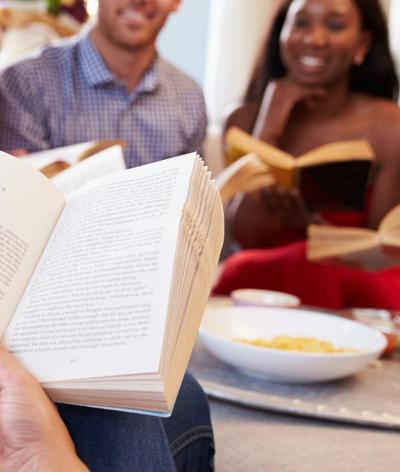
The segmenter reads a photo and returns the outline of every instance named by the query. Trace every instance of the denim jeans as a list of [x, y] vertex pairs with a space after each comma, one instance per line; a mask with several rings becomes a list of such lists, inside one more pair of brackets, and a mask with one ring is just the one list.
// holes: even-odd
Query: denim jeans
[[78, 455], [92, 472], [173, 472], [177, 471], [208, 472], [213, 470], [214, 444], [207, 400], [200, 386], [190, 374], [186, 374], [175, 405], [174, 411], [170, 418], [163, 418], [106, 410], [61, 404], [57, 405], [61, 416], [67, 427], [75, 444]]

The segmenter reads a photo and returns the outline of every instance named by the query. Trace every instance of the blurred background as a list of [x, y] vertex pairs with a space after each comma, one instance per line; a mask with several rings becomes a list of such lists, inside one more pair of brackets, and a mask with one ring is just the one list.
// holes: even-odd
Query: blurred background
[[[217, 173], [222, 167], [222, 153], [220, 147], [221, 123], [227, 106], [241, 98], [245, 89], [258, 47], [273, 9], [276, 0], [182, 0], [181, 6], [178, 12], [172, 15], [160, 36], [158, 45], [161, 55], [187, 73], [202, 86], [206, 101], [209, 120], [209, 131], [206, 146], [206, 151], [211, 169]], [[98, 0], [20, 0], [8, 1], [0, 0], [0, 22], [3, 32], [0, 53], [0, 67], [4, 67], [33, 49], [40, 47], [60, 36], [68, 35], [87, 27], [96, 15]], [[398, 66], [400, 62], [400, 0], [380, 0], [388, 18], [392, 51]], [[52, 16], [63, 29], [51, 22], [39, 23], [37, 15], [45, 13], [50, 7], [57, 16]], [[77, 3], [84, 3], [90, 19], [81, 27]], [[35, 11], [30, 22], [25, 13]], [[16, 19], [16, 11], [20, 19]]]

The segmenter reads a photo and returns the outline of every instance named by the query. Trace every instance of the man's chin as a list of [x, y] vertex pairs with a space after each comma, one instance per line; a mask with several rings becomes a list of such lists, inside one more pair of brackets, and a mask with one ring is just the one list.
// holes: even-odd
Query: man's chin
[[115, 41], [115, 44], [122, 49], [133, 52], [134, 51], [138, 51], [146, 49], [152, 46], [153, 46], [154, 42], [153, 40], [149, 40], [148, 38], [144, 38], [136, 37], [137, 38], [126, 39], [126, 38]]

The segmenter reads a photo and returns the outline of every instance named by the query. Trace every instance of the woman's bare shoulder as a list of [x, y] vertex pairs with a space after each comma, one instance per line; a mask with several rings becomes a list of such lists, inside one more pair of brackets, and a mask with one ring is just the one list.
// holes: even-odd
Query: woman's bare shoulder
[[[368, 126], [371, 143], [375, 149], [379, 160], [388, 160], [396, 159], [397, 162], [400, 162], [400, 108], [395, 102], [387, 99], [359, 94], [355, 99], [359, 105], [358, 107], [359, 113], [363, 114], [368, 121]], [[395, 149], [399, 149], [399, 152], [394, 152]]]
[[400, 107], [394, 102], [388, 99], [368, 95], [359, 93], [360, 94], [354, 94], [353, 99], [358, 109], [373, 118], [375, 117], [380, 119], [379, 121], [375, 120], [377, 125], [390, 126], [392, 125], [396, 127], [400, 125]]

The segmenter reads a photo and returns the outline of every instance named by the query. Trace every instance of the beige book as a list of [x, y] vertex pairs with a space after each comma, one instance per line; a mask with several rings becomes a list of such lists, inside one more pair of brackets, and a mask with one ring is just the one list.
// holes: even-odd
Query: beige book
[[[253, 137], [239, 128], [234, 127], [229, 129], [225, 137], [228, 154], [236, 159], [241, 155], [250, 153], [252, 161], [250, 165], [247, 155], [237, 164], [233, 159], [231, 165], [239, 169], [242, 175], [244, 166], [248, 175], [244, 178], [231, 173], [229, 187], [226, 192], [230, 194], [262, 187], [265, 180], [265, 174], [269, 175], [267, 184], [279, 184], [289, 189], [298, 188], [302, 194], [307, 205], [313, 211], [349, 208], [358, 211], [364, 204], [366, 187], [368, 183], [370, 170], [374, 152], [368, 142], [364, 140], [346, 141], [337, 142], [321, 146], [300, 156], [296, 157], [269, 144]], [[260, 161], [257, 169], [256, 159]]]
[[247, 154], [234, 162], [220, 173], [216, 178], [216, 182], [221, 194], [222, 201], [227, 201], [233, 197], [236, 193], [241, 192], [249, 193], [259, 189], [273, 185], [276, 185], [276, 180], [270, 171], [270, 167], [266, 163], [261, 160], [254, 154]]
[[349, 264], [371, 270], [376, 270], [393, 266], [400, 265], [400, 205], [397, 205], [384, 217], [376, 231], [372, 229], [317, 225], [310, 225], [308, 229], [307, 254], [308, 258], [313, 261], [324, 261]]
[[82, 185], [95, 178], [125, 169], [126, 167], [123, 154], [123, 148], [127, 144], [119, 140], [106, 140], [81, 143], [53, 149], [31, 153], [20, 158], [31, 166], [37, 169], [52, 180], [53, 184], [65, 194], [69, 195], [76, 190]]
[[45, 176], [18, 159], [2, 153], [0, 159], [0, 330], [2, 343], [41, 383], [53, 400], [67, 403], [166, 414], [171, 412], [194, 344], [223, 241], [223, 212], [219, 193], [201, 159], [194, 153], [100, 177], [83, 186], [67, 199]]

